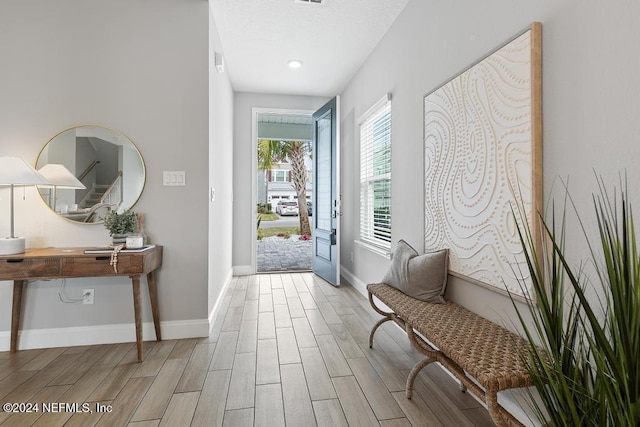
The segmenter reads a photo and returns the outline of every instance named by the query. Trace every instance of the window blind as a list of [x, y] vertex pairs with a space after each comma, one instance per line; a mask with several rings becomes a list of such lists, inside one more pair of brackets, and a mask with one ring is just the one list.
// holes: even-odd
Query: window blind
[[391, 105], [388, 95], [368, 111], [363, 118], [360, 125], [360, 233], [360, 238], [364, 241], [385, 248], [390, 248], [391, 236]]

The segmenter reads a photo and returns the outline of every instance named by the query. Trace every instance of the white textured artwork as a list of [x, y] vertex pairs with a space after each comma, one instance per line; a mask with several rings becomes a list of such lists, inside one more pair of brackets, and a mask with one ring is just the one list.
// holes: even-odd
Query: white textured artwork
[[425, 249], [450, 248], [450, 272], [504, 290], [523, 295], [519, 280], [529, 276], [511, 208], [520, 202], [531, 219], [533, 213], [535, 193], [534, 189], [532, 127], [532, 64], [531, 29], [524, 33], [424, 98], [425, 187]]

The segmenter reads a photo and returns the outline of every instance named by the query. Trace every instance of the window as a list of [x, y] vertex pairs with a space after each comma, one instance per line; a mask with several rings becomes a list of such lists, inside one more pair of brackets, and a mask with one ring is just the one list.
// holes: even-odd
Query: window
[[390, 96], [387, 95], [373, 106], [360, 120], [360, 206], [360, 237], [364, 242], [385, 248], [390, 248], [391, 238], [391, 109]]
[[271, 175], [271, 181], [274, 182], [289, 182], [289, 170], [272, 170]]

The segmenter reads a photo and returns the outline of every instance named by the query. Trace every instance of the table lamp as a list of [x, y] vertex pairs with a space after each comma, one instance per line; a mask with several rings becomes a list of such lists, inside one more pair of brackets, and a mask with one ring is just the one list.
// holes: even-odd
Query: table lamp
[[14, 228], [14, 186], [46, 185], [50, 183], [39, 173], [32, 167], [28, 165], [25, 161], [18, 157], [0, 156], [0, 186], [10, 186], [10, 237], [4, 238], [0, 238], [0, 255], [7, 255], [23, 253], [25, 250], [25, 237], [15, 237]]
[[51, 200], [50, 201], [50, 207], [56, 212], [56, 205], [57, 189], [87, 189], [63, 164], [47, 164], [37, 171], [48, 180], [50, 184], [49, 185], [53, 187]]

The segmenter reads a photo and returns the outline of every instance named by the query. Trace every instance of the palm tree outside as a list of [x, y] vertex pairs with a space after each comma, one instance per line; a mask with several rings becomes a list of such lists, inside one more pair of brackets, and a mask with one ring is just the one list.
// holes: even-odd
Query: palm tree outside
[[258, 142], [258, 169], [264, 171], [272, 169], [278, 164], [284, 162], [289, 162], [291, 166], [291, 179], [296, 192], [299, 211], [300, 230], [300, 234], [305, 235], [311, 235], [311, 231], [310, 226], [306, 203], [306, 192], [307, 176], [305, 162], [305, 157], [310, 155], [311, 151], [311, 145], [309, 141], [289, 141], [269, 140], [263, 139]]

